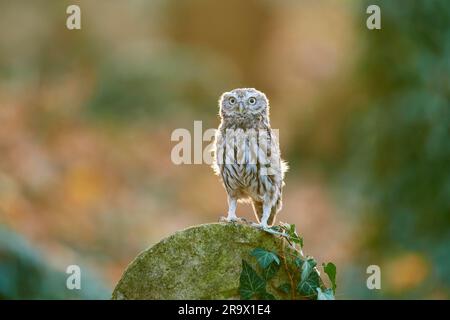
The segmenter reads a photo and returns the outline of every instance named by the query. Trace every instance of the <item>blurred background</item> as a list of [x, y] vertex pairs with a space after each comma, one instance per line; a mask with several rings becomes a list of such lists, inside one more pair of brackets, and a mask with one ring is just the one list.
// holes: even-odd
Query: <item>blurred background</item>
[[[170, 140], [172, 131], [180, 127], [193, 131], [194, 120], [202, 120], [204, 129], [218, 127], [217, 102], [220, 93], [238, 87], [255, 87], [266, 93], [271, 102], [272, 127], [279, 129], [283, 156], [291, 164], [284, 191], [284, 208], [278, 220], [295, 224], [305, 240], [305, 251], [321, 262], [334, 261], [338, 268], [337, 299], [418, 298], [448, 299], [450, 295], [450, 114], [450, 2], [443, 0], [354, 1], [186, 0], [12, 1], [0, 0], [0, 299], [41, 298], [107, 298], [127, 265], [139, 252], [176, 231], [196, 224], [214, 222], [227, 211], [225, 191], [208, 165], [173, 165], [170, 156], [175, 143]], [[67, 265], [78, 264], [82, 270], [82, 290], [67, 291], [65, 284]], [[72, 3], [81, 6], [82, 30], [66, 29], [66, 7]], [[382, 290], [366, 289], [366, 267], [373, 264], [381, 266]], [[381, 30], [367, 30], [367, 5], [376, 3], [381, 9]], [[239, 205], [237, 214], [253, 219], [251, 206]]]

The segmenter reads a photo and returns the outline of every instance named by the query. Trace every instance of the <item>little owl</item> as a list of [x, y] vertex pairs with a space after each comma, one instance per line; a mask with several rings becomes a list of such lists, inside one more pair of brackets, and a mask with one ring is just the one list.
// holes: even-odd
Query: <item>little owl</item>
[[236, 211], [237, 201], [247, 201], [251, 202], [258, 224], [261, 228], [266, 229], [274, 224], [276, 215], [282, 207], [282, 191], [284, 175], [287, 169], [287, 165], [280, 157], [280, 152], [277, 138], [270, 126], [269, 113], [269, 102], [264, 93], [252, 88], [242, 88], [223, 93], [219, 101], [219, 113], [221, 120], [215, 139], [215, 151], [213, 169], [220, 176], [228, 196], [228, 208], [227, 221], [237, 221]]

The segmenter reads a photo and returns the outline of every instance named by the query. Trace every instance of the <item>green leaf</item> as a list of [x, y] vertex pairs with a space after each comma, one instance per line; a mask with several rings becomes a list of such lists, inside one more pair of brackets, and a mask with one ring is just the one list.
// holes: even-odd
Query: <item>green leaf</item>
[[317, 288], [318, 295], [317, 296], [317, 300], [335, 300], [334, 294], [332, 289], [326, 289], [323, 291], [322, 292], [321, 288]]
[[296, 228], [295, 224], [291, 224], [290, 227], [289, 234], [292, 236], [296, 237], [298, 236], [296, 232]]
[[295, 260], [295, 265], [300, 269], [301, 269], [304, 261], [304, 259], [300, 257], [296, 257]]
[[260, 298], [264, 300], [276, 300], [276, 298], [271, 294], [264, 290], [265, 291], [260, 294]]
[[320, 280], [318, 273], [314, 270], [315, 271], [311, 272], [307, 278], [300, 281], [297, 286], [297, 290], [300, 295], [307, 297], [312, 297], [316, 295], [317, 293], [317, 288], [319, 288], [319, 284]]
[[242, 271], [240, 277], [240, 283], [239, 290], [241, 299], [247, 300], [250, 299], [256, 295], [261, 294], [265, 289], [266, 283], [246, 261], [242, 259]]
[[303, 238], [298, 236], [299, 235], [295, 235], [290, 237], [291, 241], [297, 244], [302, 248], [303, 248]]
[[[309, 258], [302, 264], [301, 269], [301, 281], [305, 280], [306, 281], [313, 272], [314, 271], [314, 267], [318, 264], [317, 263], [313, 258]], [[314, 273], [316, 273], [315, 271]]]
[[284, 293], [289, 294], [291, 290], [291, 285], [289, 283], [285, 283], [281, 285], [277, 288], [277, 289]]
[[295, 224], [285, 224], [284, 227], [288, 236], [293, 243], [300, 245], [301, 248], [303, 248], [303, 238], [301, 237], [297, 234]]
[[280, 267], [281, 266], [274, 261], [272, 262], [271, 262], [267, 268], [263, 269], [262, 274], [263, 279], [267, 281], [271, 279], [276, 274]]
[[324, 271], [328, 276], [332, 285], [332, 290], [335, 295], [336, 285], [336, 266], [332, 263], [330, 262], [326, 264], [323, 264]]
[[[317, 264], [313, 258], [309, 257], [309, 258], [301, 263], [301, 275], [300, 280], [297, 286], [297, 290], [301, 295], [311, 297], [317, 295], [316, 289], [320, 283], [320, 278], [318, 272], [314, 269]], [[296, 264], [299, 266], [301, 259], [296, 260]]]
[[259, 248], [255, 248], [251, 253], [252, 256], [256, 257], [259, 264], [263, 269], [267, 268], [271, 263], [275, 261], [278, 265], [280, 264], [280, 260], [278, 256], [274, 253], [270, 251], [266, 251], [266, 250]]

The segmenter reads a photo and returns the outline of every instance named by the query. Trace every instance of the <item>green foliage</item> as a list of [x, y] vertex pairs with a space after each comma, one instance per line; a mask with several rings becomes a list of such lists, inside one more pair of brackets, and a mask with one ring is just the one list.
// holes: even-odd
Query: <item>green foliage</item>
[[326, 264], [322, 264], [324, 271], [328, 276], [332, 285], [332, 289], [333, 293], [335, 293], [336, 287], [336, 266], [332, 263], [330, 262]]
[[318, 273], [315, 268], [317, 264], [314, 258], [309, 257], [305, 260], [297, 259], [296, 263], [299, 268], [301, 274], [300, 276], [300, 280], [297, 285], [297, 290], [299, 294], [305, 297], [314, 297], [317, 293], [317, 289], [320, 285], [320, 278]]
[[240, 285], [239, 290], [241, 298], [245, 300], [256, 298], [264, 300], [275, 300], [275, 297], [273, 295], [266, 291], [266, 280], [259, 276], [255, 270], [244, 260], [242, 262], [242, 270], [240, 278]]
[[303, 238], [301, 237], [297, 234], [295, 224], [291, 224], [285, 223], [282, 222], [279, 226], [275, 226], [271, 227], [274, 231], [279, 232], [284, 234], [285, 238], [289, 241], [291, 245], [295, 246], [296, 245], [300, 246], [300, 249], [303, 248]]
[[275, 262], [278, 266], [280, 263], [280, 261], [278, 257], [275, 253], [261, 249], [262, 248], [255, 248], [251, 253], [252, 256], [256, 257], [258, 262], [263, 269], [265, 269], [273, 262]]
[[265, 291], [265, 287], [266, 283], [244, 259], [242, 262], [242, 271], [240, 277], [240, 285], [239, 289], [241, 298], [246, 300], [250, 299], [255, 296], [261, 295]]
[[[361, 7], [366, 8], [368, 4], [378, 4], [382, 11], [382, 30], [375, 32], [362, 28], [363, 37], [367, 40], [367, 50], [363, 53], [358, 70], [361, 76], [358, 82], [359, 87], [352, 90], [365, 93], [365, 98], [357, 103], [358, 113], [351, 114], [345, 128], [348, 144], [343, 163], [342, 185], [348, 187], [352, 185], [357, 192], [352, 195], [366, 201], [355, 212], [366, 212], [373, 223], [371, 232], [368, 236], [360, 264], [365, 265], [375, 259], [381, 264], [400, 254], [412, 252], [430, 265], [429, 275], [415, 291], [411, 290], [412, 298], [423, 297], [436, 292], [450, 293], [450, 249], [450, 201], [450, 145], [448, 141], [450, 129], [450, 58], [450, 7], [447, 0], [430, 0], [411, 3], [407, 1], [366, 1]], [[395, 292], [383, 291], [384, 296], [395, 296]]]
[[309, 298], [313, 297], [318, 293], [316, 292], [320, 285], [320, 278], [317, 272], [315, 270], [308, 274], [307, 273], [308, 276], [304, 278], [302, 275], [300, 282], [297, 285], [297, 290], [300, 295]]
[[[256, 248], [249, 253], [255, 258], [258, 266], [259, 272], [251, 267], [247, 261], [242, 260], [242, 270], [240, 278], [240, 295], [242, 299], [276, 299], [273, 295], [268, 292], [267, 288], [269, 285], [292, 299], [306, 299], [333, 300], [336, 287], [336, 266], [331, 262], [322, 265], [325, 273], [328, 275], [333, 288], [326, 288], [320, 277], [315, 259], [311, 257], [304, 257], [301, 250], [303, 246], [303, 239], [296, 232], [294, 225], [284, 224], [271, 228], [277, 233], [276, 236], [281, 236], [283, 240], [283, 245], [287, 243], [291, 252], [287, 255], [284, 249], [277, 253], [260, 248]], [[276, 287], [270, 281], [283, 266], [292, 283], [284, 283]], [[296, 252], [293, 256], [292, 252]]]
[[276, 274], [280, 267], [280, 265], [274, 262], [272, 262], [265, 268], [263, 268], [262, 272], [262, 276], [266, 281], [269, 280], [274, 277], [275, 273]]
[[277, 289], [286, 294], [290, 294], [289, 293], [291, 290], [291, 285], [289, 283], [285, 283], [281, 285], [277, 288]]
[[317, 262], [312, 258], [308, 258], [307, 260], [302, 262], [301, 265], [301, 277], [302, 281], [307, 280], [313, 271], [317, 264]]

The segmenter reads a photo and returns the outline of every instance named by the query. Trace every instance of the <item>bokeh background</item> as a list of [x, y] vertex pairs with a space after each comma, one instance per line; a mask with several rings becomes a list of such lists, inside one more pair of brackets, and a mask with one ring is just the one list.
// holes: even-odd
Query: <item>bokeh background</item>
[[[174, 166], [169, 155], [176, 142], [170, 141], [172, 131], [178, 128], [193, 130], [193, 120], [202, 120], [204, 129], [218, 127], [217, 100], [222, 92], [238, 87], [255, 87], [267, 93], [272, 105], [272, 126], [279, 129], [282, 153], [291, 166], [284, 191], [284, 208], [278, 220], [296, 224], [305, 241], [305, 251], [321, 262], [334, 261], [338, 268], [338, 299], [414, 298], [447, 299], [450, 294], [450, 114], [450, 3], [445, 0], [352, 1], [198, 0], [129, 0], [64, 1], [42, 0], [0, 1], [0, 299], [41, 298], [107, 298], [127, 265], [139, 252], [176, 231], [196, 224], [214, 222], [227, 211], [225, 192], [207, 164]], [[78, 264], [82, 270], [82, 290], [68, 291], [65, 286], [67, 265]], [[82, 31], [66, 30], [66, 7], [71, 4], [81, 5]], [[373, 263], [382, 267], [382, 290], [366, 289], [366, 268]], [[381, 8], [382, 30], [366, 29], [367, 5], [378, 4]], [[238, 214], [252, 219], [251, 207], [240, 204]]]

